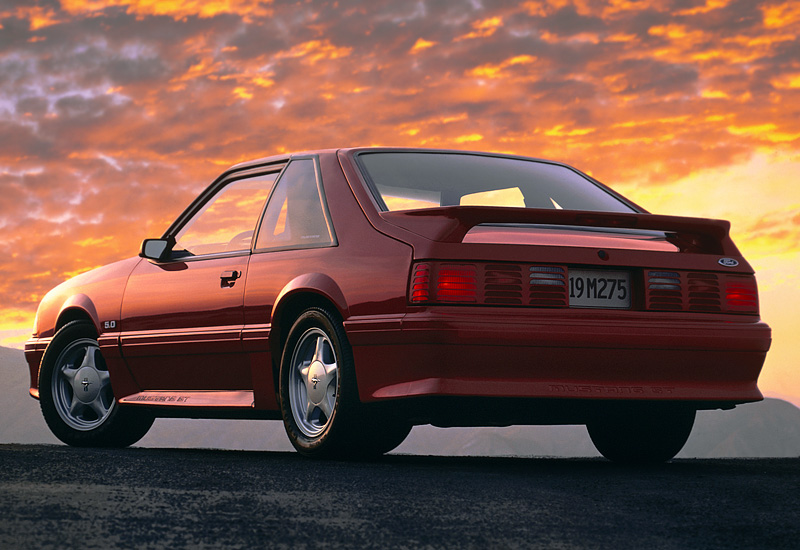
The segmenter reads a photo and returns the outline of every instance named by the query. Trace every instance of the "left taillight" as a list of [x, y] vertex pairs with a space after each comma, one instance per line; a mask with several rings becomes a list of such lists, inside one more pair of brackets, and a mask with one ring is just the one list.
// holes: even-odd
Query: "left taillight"
[[441, 302], [448, 303], [473, 303], [477, 301], [477, 270], [475, 264], [465, 264], [429, 263], [416, 264], [412, 275], [409, 298], [411, 303]]
[[409, 298], [412, 303], [420, 303], [427, 302], [430, 297], [431, 268], [429, 263], [422, 263], [416, 265], [413, 272], [410, 287], [410, 296]]
[[443, 264], [439, 266], [435, 289], [437, 299], [441, 302], [449, 302], [472, 303], [477, 301], [477, 279], [476, 266], [468, 264]]
[[561, 308], [568, 307], [566, 266], [507, 263], [426, 261], [415, 264], [412, 269], [409, 287], [409, 303], [414, 304], [468, 304], [494, 306], [519, 306]]

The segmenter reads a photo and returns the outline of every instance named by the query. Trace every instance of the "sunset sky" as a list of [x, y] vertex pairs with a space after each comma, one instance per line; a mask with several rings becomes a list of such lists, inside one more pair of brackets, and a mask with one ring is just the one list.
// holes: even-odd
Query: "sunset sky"
[[288, 151], [358, 145], [393, 145], [500, 151], [564, 161], [586, 171], [653, 212], [729, 219], [735, 241], [758, 273], [763, 318], [773, 327], [774, 343], [759, 383], [764, 393], [800, 402], [800, 371], [796, 364], [800, 295], [800, 7], [799, 1], [689, 0], [394, 1], [390, 0], [319, 2], [103, 0], [0, 0], [0, 345], [19, 348], [29, 336], [37, 304], [45, 292], [69, 276], [137, 253], [142, 238], [157, 236], [216, 175], [234, 162]]

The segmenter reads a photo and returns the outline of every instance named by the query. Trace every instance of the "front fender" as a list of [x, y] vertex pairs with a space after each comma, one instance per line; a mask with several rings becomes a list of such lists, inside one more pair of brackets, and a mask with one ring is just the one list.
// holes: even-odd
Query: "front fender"
[[102, 334], [100, 318], [95, 305], [91, 299], [86, 294], [76, 294], [69, 297], [63, 304], [57, 316], [56, 326], [62, 326], [66, 323], [61, 321], [64, 319], [73, 320], [76, 316], [75, 314], [79, 311], [83, 314], [82, 317], [88, 316], [94, 325], [98, 334]]

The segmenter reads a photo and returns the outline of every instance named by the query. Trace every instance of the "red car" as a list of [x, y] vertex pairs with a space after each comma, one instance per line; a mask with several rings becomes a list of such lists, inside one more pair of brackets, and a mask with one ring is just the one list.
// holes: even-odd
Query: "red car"
[[25, 345], [32, 389], [54, 434], [69, 445], [122, 446], [137, 442], [159, 416], [282, 419], [294, 447], [305, 455], [330, 457], [375, 456], [399, 446], [413, 425], [474, 426], [521, 424], [585, 424], [600, 453], [613, 460], [632, 462], [668, 461], [684, 446], [698, 409], [726, 409], [762, 398], [756, 382], [771, 341], [770, 328], [761, 321], [754, 273], [729, 237], [729, 222], [651, 214], [583, 173], [557, 162], [490, 153], [382, 148], [355, 148], [282, 155], [236, 165], [213, 182], [158, 239], [144, 240], [139, 256], [82, 274], [48, 292], [38, 310], [33, 336]]

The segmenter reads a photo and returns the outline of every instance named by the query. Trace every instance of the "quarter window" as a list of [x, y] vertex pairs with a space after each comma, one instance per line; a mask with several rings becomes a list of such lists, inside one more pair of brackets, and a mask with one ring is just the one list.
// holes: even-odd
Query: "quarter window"
[[250, 250], [255, 227], [277, 176], [277, 172], [238, 180], [229, 184], [208, 202], [201, 211], [195, 214], [176, 236], [175, 256], [193, 256]]
[[331, 246], [334, 242], [331, 226], [323, 202], [314, 160], [310, 159], [293, 160], [287, 167], [277, 184], [265, 212], [257, 237], [256, 248], [261, 250], [268, 249], [310, 248]]

